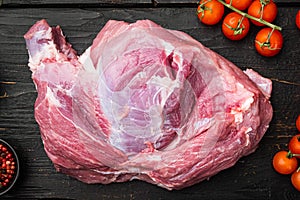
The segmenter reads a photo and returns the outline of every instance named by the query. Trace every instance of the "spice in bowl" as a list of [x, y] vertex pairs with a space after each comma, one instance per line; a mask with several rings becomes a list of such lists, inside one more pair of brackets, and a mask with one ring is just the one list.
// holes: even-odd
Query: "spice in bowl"
[[16, 181], [19, 173], [19, 165], [17, 156], [13, 148], [6, 142], [0, 139], [0, 196], [10, 190]]

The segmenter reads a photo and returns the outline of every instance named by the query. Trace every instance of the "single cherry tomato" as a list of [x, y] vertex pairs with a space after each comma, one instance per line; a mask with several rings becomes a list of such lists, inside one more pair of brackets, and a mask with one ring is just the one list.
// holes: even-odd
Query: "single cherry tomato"
[[255, 47], [258, 53], [264, 56], [269, 57], [274, 56], [279, 53], [283, 45], [283, 38], [281, 32], [277, 30], [270, 28], [264, 28], [260, 30], [256, 36], [255, 41]]
[[203, 23], [207, 25], [214, 25], [218, 23], [222, 19], [224, 12], [224, 5], [219, 2], [216, 0], [201, 0], [197, 9], [197, 13], [199, 20]]
[[[273, 22], [275, 19], [277, 15], [277, 5], [271, 0], [256, 0], [252, 2], [248, 9], [248, 14], [252, 16], [257, 18], [262, 19], [268, 22]], [[254, 20], [251, 20], [252, 23], [258, 26], [263, 26], [265, 25]]]
[[291, 179], [292, 184], [299, 192], [300, 190], [300, 168], [297, 169], [299, 170], [297, 170], [292, 174]]
[[299, 114], [296, 120], [296, 127], [298, 130], [299, 132], [300, 130], [300, 116]]
[[231, 5], [236, 8], [240, 10], [245, 10], [249, 7], [252, 2], [252, 0], [225, 0], [226, 3]]
[[300, 30], [300, 11], [299, 9], [296, 15], [296, 25]]
[[244, 17], [241, 15], [235, 12], [230, 12], [224, 19], [222, 25], [222, 31], [224, 35], [228, 38], [232, 40], [240, 40], [245, 37], [248, 33], [250, 28], [250, 23], [248, 19], [249, 18]]
[[292, 154], [299, 154], [299, 155], [294, 156], [300, 158], [300, 138], [300, 134], [296, 134], [298, 135], [293, 136], [289, 142], [289, 149]]
[[290, 174], [297, 170], [298, 165], [298, 161], [296, 157], [292, 157], [290, 152], [284, 151], [280, 151], [276, 153], [273, 158], [273, 166], [275, 170], [276, 171], [281, 174]]

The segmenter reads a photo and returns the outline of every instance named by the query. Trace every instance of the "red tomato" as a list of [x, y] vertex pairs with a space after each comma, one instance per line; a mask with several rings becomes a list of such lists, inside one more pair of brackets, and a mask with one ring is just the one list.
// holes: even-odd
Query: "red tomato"
[[226, 3], [231, 5], [236, 8], [240, 10], [245, 10], [249, 7], [252, 2], [252, 0], [225, 0]]
[[300, 169], [297, 170], [292, 174], [291, 179], [292, 184], [299, 192], [300, 190]]
[[289, 150], [290, 150], [292, 154], [299, 154], [299, 155], [295, 156], [299, 158], [300, 158], [300, 139], [300, 134], [293, 136], [290, 141], [289, 144]]
[[248, 19], [249, 18], [244, 17], [241, 15], [235, 12], [230, 12], [224, 19], [222, 25], [222, 31], [224, 35], [228, 38], [232, 40], [240, 40], [246, 36], [249, 31], [250, 27], [250, 23]]
[[296, 15], [296, 24], [299, 29], [300, 29], [300, 11], [299, 9]]
[[299, 114], [296, 120], [296, 127], [298, 130], [299, 132], [300, 130], [300, 116]]
[[264, 28], [260, 30], [256, 36], [255, 41], [255, 47], [258, 53], [264, 56], [269, 57], [274, 56], [279, 53], [283, 45], [283, 38], [281, 32], [277, 30], [274, 30], [270, 28]]
[[[256, 0], [252, 2], [248, 9], [248, 14], [252, 16], [257, 18], [262, 19], [268, 22], [273, 22], [275, 19], [277, 15], [277, 7], [275, 3], [271, 0]], [[254, 20], [251, 20], [252, 23], [258, 26], [263, 26], [265, 25]]]
[[201, 0], [197, 9], [197, 13], [199, 20], [203, 23], [207, 25], [214, 25], [221, 21], [222, 18], [224, 13], [224, 5], [219, 2], [216, 0]]
[[297, 158], [293, 157], [291, 157], [289, 152], [285, 151], [278, 151], [273, 158], [273, 166], [275, 170], [276, 171], [281, 174], [290, 174], [296, 171], [297, 167], [298, 167], [298, 163]]

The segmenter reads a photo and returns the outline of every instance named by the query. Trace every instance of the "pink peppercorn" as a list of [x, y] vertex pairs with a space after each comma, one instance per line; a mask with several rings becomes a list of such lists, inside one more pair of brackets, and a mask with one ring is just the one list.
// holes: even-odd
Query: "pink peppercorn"
[[15, 176], [15, 170], [17, 170], [15, 159], [12, 152], [10, 152], [10, 148], [4, 144], [0, 144], [0, 192], [1, 194], [1, 190], [6, 188], [10, 186]]

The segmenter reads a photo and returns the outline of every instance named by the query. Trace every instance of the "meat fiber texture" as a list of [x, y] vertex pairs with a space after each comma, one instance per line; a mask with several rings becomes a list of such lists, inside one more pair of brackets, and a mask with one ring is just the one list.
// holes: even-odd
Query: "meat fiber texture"
[[272, 107], [269, 100], [272, 88], [272, 82], [250, 69], [243, 71], [232, 63], [203, 45], [188, 35], [179, 31], [166, 29], [149, 20], [140, 20], [133, 23], [112, 20], [108, 21], [87, 50], [80, 57], [66, 40], [59, 26], [51, 28], [45, 20], [40, 20], [24, 35], [29, 53], [29, 65], [38, 94], [35, 104], [35, 117], [39, 126], [45, 150], [57, 170], [87, 183], [102, 183], [123, 182], [135, 179], [146, 181], [169, 190], [185, 188], [208, 178], [223, 170], [232, 166], [242, 157], [253, 152], [266, 131], [273, 114]]

